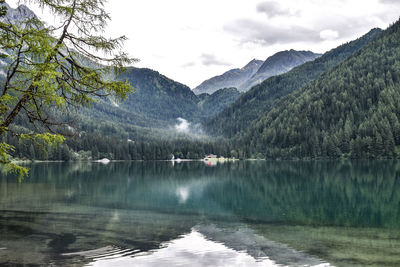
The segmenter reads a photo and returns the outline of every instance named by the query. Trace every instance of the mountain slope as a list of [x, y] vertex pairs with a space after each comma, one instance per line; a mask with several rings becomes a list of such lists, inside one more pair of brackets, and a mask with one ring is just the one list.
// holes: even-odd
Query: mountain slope
[[204, 125], [208, 133], [216, 135], [223, 135], [227, 137], [231, 137], [246, 129], [253, 122], [266, 112], [282, 97], [287, 95], [317, 78], [325, 72], [335, 67], [366, 44], [375, 38], [382, 31], [379, 29], [374, 29], [359, 39], [340, 46], [330, 51], [313, 61], [304, 64], [295, 68], [289, 72], [281, 75], [272, 77], [243, 94], [236, 102], [212, 119], [208, 121]]
[[283, 100], [254, 124], [243, 139], [253, 152], [261, 152], [267, 157], [337, 157], [345, 154], [359, 158], [384, 157], [392, 157], [396, 155], [396, 148], [400, 143], [400, 20], [363, 48], [337, 67], [326, 73], [318, 79], [290, 95]]
[[198, 96], [200, 100], [198, 105], [203, 117], [212, 117], [219, 113], [234, 102], [240, 97], [240, 92], [235, 88], [225, 88], [219, 90], [215, 92], [211, 95], [206, 94], [202, 94]]
[[197, 95], [204, 93], [211, 94], [220, 89], [225, 88], [236, 87], [236, 88], [247, 80], [254, 75], [263, 63], [263, 61], [254, 59], [247, 64], [247, 65], [240, 69], [234, 69], [230, 70], [219, 76], [217, 76], [205, 81], [197, 87], [192, 90]]
[[120, 107], [132, 112], [139, 113], [153, 119], [167, 120], [176, 120], [176, 118], [181, 117], [190, 120], [194, 119], [197, 115], [197, 104], [199, 100], [189, 87], [174, 81], [155, 71], [148, 69], [135, 68], [131, 67], [127, 71], [121, 78], [127, 80], [135, 89], [135, 93], [129, 96], [129, 100], [120, 103]]
[[198, 122], [209, 118], [215, 115], [233, 103], [240, 96], [240, 92], [235, 88], [220, 89], [211, 95], [207, 94], [202, 94], [197, 96], [186, 86], [170, 79], [153, 70], [129, 67], [125, 74], [119, 78], [126, 79], [135, 88], [135, 92], [129, 96], [128, 100], [121, 103], [117, 103], [111, 99], [101, 99], [91, 109], [85, 110], [84, 115], [88, 117], [135, 125], [143, 127], [164, 128], [175, 124], [177, 118], [183, 118], [191, 122]]
[[267, 59], [256, 73], [249, 79], [239, 86], [239, 91], [247, 91], [255, 85], [259, 84], [265, 80], [273, 76], [279, 75], [285, 73], [289, 71], [295, 67], [303, 64], [309, 61], [311, 61], [322, 55], [316, 54], [310, 51], [300, 51], [290, 50], [288, 51], [282, 51], [275, 54]]

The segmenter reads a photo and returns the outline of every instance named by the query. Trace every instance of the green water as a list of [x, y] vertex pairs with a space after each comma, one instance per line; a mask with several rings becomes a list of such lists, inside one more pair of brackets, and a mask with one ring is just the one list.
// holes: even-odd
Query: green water
[[247, 266], [400, 266], [400, 162], [388, 161], [364, 161], [360, 162], [236, 162], [210, 167], [200, 162], [191, 162], [176, 164], [169, 162], [146, 162], [99, 164], [92, 163], [68, 164], [63, 163], [35, 164], [31, 166], [30, 176], [19, 183], [15, 177], [0, 176], [0, 266], [7, 266]]

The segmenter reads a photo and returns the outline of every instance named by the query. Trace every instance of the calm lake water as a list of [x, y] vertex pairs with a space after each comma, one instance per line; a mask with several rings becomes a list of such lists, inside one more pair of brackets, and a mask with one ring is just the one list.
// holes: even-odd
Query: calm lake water
[[107, 165], [86, 163], [56, 164], [36, 164], [31, 166], [30, 176], [20, 182], [14, 177], [0, 176], [0, 265], [7, 266], [188, 266], [400, 266], [400, 162], [388, 161], [356, 162], [236, 162], [210, 167], [201, 162], [192, 162], [176, 164], [169, 162], [112, 163]]

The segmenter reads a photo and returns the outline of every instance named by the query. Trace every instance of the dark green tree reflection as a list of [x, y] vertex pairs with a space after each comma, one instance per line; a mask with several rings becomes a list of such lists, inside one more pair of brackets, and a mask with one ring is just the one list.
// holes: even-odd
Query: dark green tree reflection
[[[172, 162], [150, 162], [112, 163], [108, 165], [83, 163], [79, 164], [47, 163], [31, 165], [30, 176], [19, 183], [12, 177], [0, 177], [0, 264], [46, 264], [53, 262], [63, 265], [74, 263], [68, 262], [62, 254], [111, 246], [127, 248], [134, 253], [156, 249], [163, 242], [178, 238], [192, 229], [209, 229], [197, 226], [215, 225], [214, 229], [230, 228], [233, 236], [237, 236], [231, 225], [246, 226], [244, 233], [257, 233], [270, 239], [333, 262], [344, 257], [342, 253], [351, 251], [362, 237], [366, 248], [361, 252], [357, 250], [351, 255], [366, 255], [357, 260], [358, 264], [367, 264], [371, 254], [369, 245], [375, 239], [374, 249], [381, 247], [390, 254], [397, 243], [392, 240], [399, 237], [400, 219], [400, 163], [395, 161], [309, 162], [263, 162], [235, 162], [209, 167], [200, 162], [191, 162], [172, 165]], [[223, 235], [215, 233], [206, 235], [210, 238]], [[382, 250], [373, 261], [379, 263]], [[243, 244], [235, 244], [231, 246], [243, 248]], [[393, 264], [400, 259], [390, 258]], [[358, 237], [349, 239], [356, 232]]]

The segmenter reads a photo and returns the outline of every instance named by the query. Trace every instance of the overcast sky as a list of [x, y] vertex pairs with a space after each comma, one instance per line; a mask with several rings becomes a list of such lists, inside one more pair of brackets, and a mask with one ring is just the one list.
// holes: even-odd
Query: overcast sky
[[[141, 60], [135, 67], [147, 67], [158, 71], [163, 74], [192, 88], [200, 84], [204, 80], [233, 68], [240, 68], [254, 58], [264, 60], [276, 52], [289, 49], [306, 50], [322, 53], [348, 41], [355, 39], [375, 27], [386, 28], [400, 17], [400, 0], [232, 0], [109, 0], [106, 6], [112, 18], [106, 31], [107, 36], [125, 35], [130, 39], [126, 42], [125, 49], [132, 56]], [[54, 19], [44, 12], [29, 6], [42, 18], [49, 23], [54, 23]], [[6, 0], [12, 7], [16, 7], [17, 0]]]

